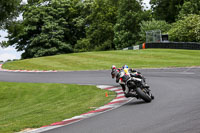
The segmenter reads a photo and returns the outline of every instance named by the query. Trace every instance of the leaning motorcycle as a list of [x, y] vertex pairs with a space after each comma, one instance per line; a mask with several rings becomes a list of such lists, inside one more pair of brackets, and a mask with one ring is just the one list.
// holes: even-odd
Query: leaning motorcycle
[[146, 102], [152, 102], [150, 101], [154, 99], [154, 97], [151, 93], [149, 89], [144, 87], [143, 86], [142, 81], [143, 83], [142, 79], [135, 77], [134, 76], [130, 74], [126, 74], [126, 73], [122, 71], [118, 73], [119, 83], [122, 87], [122, 88], [127, 95], [127, 93], [129, 94], [133, 97], [136, 97], [138, 99], [142, 99]]

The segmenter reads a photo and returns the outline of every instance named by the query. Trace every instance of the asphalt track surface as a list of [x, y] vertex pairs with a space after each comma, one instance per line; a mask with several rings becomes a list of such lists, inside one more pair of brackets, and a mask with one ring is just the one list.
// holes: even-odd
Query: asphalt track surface
[[[116, 109], [75, 123], [45, 132], [46, 133], [200, 133], [200, 68], [176, 68], [174, 69], [154, 69], [138, 70], [147, 78], [147, 82], [151, 87], [152, 92], [155, 96], [155, 100], [150, 103], [144, 103], [143, 101], [134, 99], [127, 104], [121, 107]], [[82, 71], [78, 72], [68, 72], [46, 73], [31, 73], [9, 72], [0, 72], [0, 81], [19, 82], [30, 82], [55, 83], [85, 84], [102, 85], [116, 85], [115, 80], [111, 79], [110, 71]]]

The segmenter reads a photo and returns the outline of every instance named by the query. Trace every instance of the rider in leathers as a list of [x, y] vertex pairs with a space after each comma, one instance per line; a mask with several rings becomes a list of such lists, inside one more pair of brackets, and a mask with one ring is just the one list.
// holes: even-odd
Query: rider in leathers
[[[112, 74], [112, 78], [116, 77], [116, 82], [119, 83], [119, 78], [120, 80], [119, 73], [122, 71], [127, 71], [127, 69], [129, 74], [130, 72], [130, 76], [133, 77], [139, 78], [142, 79], [142, 83], [143, 87], [144, 87], [148, 89], [149, 87], [146, 83], [145, 79], [141, 74], [141, 73], [136, 71], [136, 70], [130, 68], [129, 69], [127, 65], [125, 65], [121, 68], [116, 68], [116, 66], [114, 65], [110, 68], [112, 69], [111, 76]], [[133, 94], [129, 93], [130, 92], [129, 88], [124, 85], [125, 84], [119, 84], [121, 85], [123, 90], [125, 94], [125, 97], [137, 97]]]

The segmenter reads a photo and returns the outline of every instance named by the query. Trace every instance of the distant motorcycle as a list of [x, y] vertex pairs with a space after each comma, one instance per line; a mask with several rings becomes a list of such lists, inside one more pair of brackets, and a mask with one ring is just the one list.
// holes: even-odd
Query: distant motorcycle
[[127, 74], [123, 71], [120, 71], [117, 76], [116, 78], [120, 81], [117, 82], [122, 86], [122, 90], [123, 89], [125, 93], [130, 95], [130, 97], [136, 97], [138, 99], [142, 99], [146, 102], [152, 102], [150, 101], [154, 99], [154, 97], [151, 93], [149, 88], [145, 88], [142, 83], [143, 82], [141, 78], [133, 77], [135, 76], [131, 74]]

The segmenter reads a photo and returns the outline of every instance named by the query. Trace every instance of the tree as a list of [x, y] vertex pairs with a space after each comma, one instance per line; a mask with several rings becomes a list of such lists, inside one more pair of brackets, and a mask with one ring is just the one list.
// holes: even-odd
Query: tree
[[140, 24], [140, 30], [139, 34], [141, 43], [144, 42], [145, 42], [146, 36], [146, 31], [155, 30], [159, 29], [159, 31], [160, 29], [162, 33], [167, 33], [171, 27], [172, 26], [165, 21], [163, 20], [157, 20], [153, 19], [150, 21], [142, 21]]
[[143, 17], [143, 13], [141, 3], [140, 3], [136, 0], [120, 0], [119, 6], [118, 10], [117, 21], [114, 27], [114, 34], [115, 32], [114, 40], [115, 46], [118, 50], [119, 49], [130, 46], [135, 45], [137, 38], [138, 38], [139, 24], [141, 22]]
[[168, 33], [169, 33], [170, 39], [171, 41], [175, 41], [190, 42], [200, 42], [200, 15], [192, 14], [187, 16], [186, 16], [174, 23]]
[[81, 0], [58, 0], [40, 1], [36, 1], [32, 2], [24, 7], [23, 20], [21, 21], [13, 22], [8, 26], [9, 40], [7, 45], [15, 45], [18, 51], [24, 51], [21, 58], [28, 58], [46, 56], [65, 53], [73, 52], [73, 48], [77, 41], [83, 36], [80, 27], [78, 27], [76, 22], [80, 12], [82, 4]]
[[185, 0], [150, 0], [151, 7], [153, 11], [153, 17], [158, 20], [164, 20], [170, 23], [175, 22], [176, 19], [179, 13], [180, 9], [179, 7], [183, 5], [184, 1]]
[[179, 17], [179, 19], [183, 18], [183, 17], [188, 15], [189, 14], [199, 14], [200, 16], [200, 1], [198, 0], [185, 0], [184, 4], [178, 8], [180, 8]]
[[8, 21], [12, 19], [12, 18], [17, 16], [18, 15], [19, 15], [20, 4], [22, 0], [0, 0], [0, 29], [2, 29], [2, 26]]
[[91, 11], [90, 9], [89, 15], [86, 18], [85, 28], [86, 32], [86, 38], [81, 38], [83, 39], [79, 40], [75, 47], [77, 51], [99, 50], [106, 50], [113, 49], [114, 47], [113, 43], [114, 33], [113, 28], [116, 21], [117, 1], [111, 0], [94, 0], [90, 6]]

